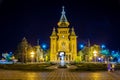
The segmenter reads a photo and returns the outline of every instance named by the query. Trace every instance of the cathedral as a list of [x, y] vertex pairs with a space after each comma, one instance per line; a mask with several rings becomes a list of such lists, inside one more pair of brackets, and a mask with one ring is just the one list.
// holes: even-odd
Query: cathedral
[[73, 26], [71, 29], [69, 26], [70, 24], [67, 19], [65, 13], [64, 7], [62, 7], [62, 10], [60, 19], [58, 23], [57, 24], [58, 27], [57, 28], [53, 28], [52, 35], [51, 33], [50, 40], [50, 62], [59, 62], [60, 60], [59, 54], [60, 52], [64, 52], [65, 54], [64, 58], [65, 62], [75, 61], [75, 60], [77, 56], [77, 37], [76, 35]]

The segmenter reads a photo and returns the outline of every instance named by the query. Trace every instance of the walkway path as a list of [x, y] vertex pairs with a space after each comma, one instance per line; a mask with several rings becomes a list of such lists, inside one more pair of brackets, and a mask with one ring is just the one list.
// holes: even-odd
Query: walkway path
[[[4, 70], [0, 70], [0, 80], [120, 80], [120, 71], [110, 72], [104, 71], [106, 72], [71, 72], [67, 70], [69, 69], [57, 69], [51, 72], [36, 72], [20, 71]], [[55, 68], [57, 67], [53, 66], [51, 67]]]

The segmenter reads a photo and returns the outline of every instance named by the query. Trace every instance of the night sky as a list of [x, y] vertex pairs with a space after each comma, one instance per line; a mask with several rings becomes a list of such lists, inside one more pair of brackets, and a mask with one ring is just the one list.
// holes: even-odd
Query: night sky
[[40, 40], [40, 44], [45, 43], [49, 46], [49, 37], [51, 34], [53, 27], [57, 27], [57, 23], [59, 20], [61, 15], [62, 7], [63, 6], [65, 6], [66, 16], [69, 22], [70, 22], [70, 26], [68, 27], [74, 27], [75, 29], [76, 34], [78, 37], [78, 43], [87, 42], [88, 38], [91, 42], [91, 46], [93, 44], [105, 44], [110, 50], [114, 49], [116, 50], [120, 48], [120, 28], [119, 30], [120, 24], [120, 1], [118, 0], [0, 0], [0, 53], [5, 52], [14, 51], [19, 43], [20, 43], [23, 37], [26, 37], [29, 43], [33, 44], [31, 45], [36, 45], [38, 39]]

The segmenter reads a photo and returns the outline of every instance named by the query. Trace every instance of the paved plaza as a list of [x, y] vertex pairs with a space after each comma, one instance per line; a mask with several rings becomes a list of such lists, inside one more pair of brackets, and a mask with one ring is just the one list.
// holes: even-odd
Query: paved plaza
[[[0, 70], [0, 80], [120, 80], [120, 71], [110, 72], [105, 71], [103, 72], [71, 72], [67, 69], [57, 69], [51, 72], [36, 72], [24, 71], [20, 71], [4, 70]], [[57, 68], [53, 66], [52, 66], [51, 68]]]

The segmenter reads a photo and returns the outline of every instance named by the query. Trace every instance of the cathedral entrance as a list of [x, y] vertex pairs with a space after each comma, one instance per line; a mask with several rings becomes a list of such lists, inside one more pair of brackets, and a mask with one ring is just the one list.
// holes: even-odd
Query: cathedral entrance
[[58, 56], [60, 59], [60, 66], [64, 66], [65, 64], [65, 60], [64, 62], [65, 56], [65, 52], [64, 51], [60, 51], [58, 55]]

